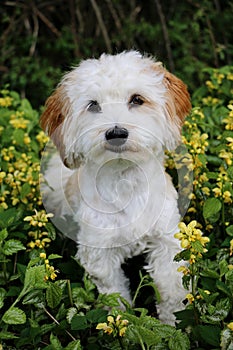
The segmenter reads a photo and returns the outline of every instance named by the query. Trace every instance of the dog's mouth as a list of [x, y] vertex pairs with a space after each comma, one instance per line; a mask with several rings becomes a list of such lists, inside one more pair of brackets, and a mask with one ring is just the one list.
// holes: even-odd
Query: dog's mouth
[[116, 142], [117, 139], [114, 139], [114, 142], [105, 142], [104, 146], [106, 150], [108, 150], [115, 153], [121, 153], [129, 151], [132, 152], [137, 152], [137, 147], [130, 142], [123, 143], [123, 144], [120, 142]]

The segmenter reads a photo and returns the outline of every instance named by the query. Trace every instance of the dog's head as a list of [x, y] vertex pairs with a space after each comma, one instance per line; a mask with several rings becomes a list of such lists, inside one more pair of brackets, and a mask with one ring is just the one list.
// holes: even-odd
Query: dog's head
[[116, 158], [125, 157], [139, 160], [144, 158], [145, 149], [159, 154], [164, 148], [171, 150], [175, 148], [179, 142], [181, 127], [185, 117], [191, 109], [190, 98], [185, 85], [182, 81], [167, 71], [161, 64], [148, 57], [144, 57], [136, 51], [128, 51], [113, 56], [104, 54], [98, 59], [89, 59], [84, 61], [65, 76], [55, 91], [47, 100], [45, 110], [41, 117], [41, 125], [47, 132], [59, 150], [64, 164], [72, 169], [78, 167], [82, 161], [89, 159], [96, 161], [108, 154]]

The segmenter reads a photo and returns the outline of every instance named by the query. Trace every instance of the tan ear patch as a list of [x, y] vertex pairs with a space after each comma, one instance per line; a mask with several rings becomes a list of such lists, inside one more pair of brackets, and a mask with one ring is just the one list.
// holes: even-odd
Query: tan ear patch
[[186, 116], [190, 113], [191, 109], [191, 107], [190, 96], [188, 92], [187, 87], [181, 80], [172, 74], [167, 71], [165, 71], [164, 78], [164, 83], [168, 90], [168, 95], [167, 106], [169, 113], [171, 117], [175, 115], [171, 111], [175, 109], [175, 114], [179, 117], [180, 121], [181, 125], [182, 124]]
[[70, 108], [70, 104], [69, 99], [63, 87], [59, 86], [54, 92], [47, 100], [45, 106], [45, 110], [41, 116], [40, 120], [40, 124], [43, 129], [47, 132], [50, 137], [54, 132], [61, 124], [69, 113]]

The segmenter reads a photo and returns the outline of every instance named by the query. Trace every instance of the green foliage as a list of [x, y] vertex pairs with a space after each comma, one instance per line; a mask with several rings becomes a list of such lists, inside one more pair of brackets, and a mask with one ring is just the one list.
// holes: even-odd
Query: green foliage
[[[180, 261], [185, 260], [186, 264], [180, 268], [185, 286], [192, 289], [187, 294], [187, 307], [175, 314], [179, 322], [176, 327], [161, 324], [150, 311], [145, 302], [141, 307], [132, 307], [117, 293], [106, 295], [98, 294], [95, 286], [72, 256], [75, 252], [75, 246], [69, 241], [56, 235], [56, 230], [49, 221], [51, 215], [43, 210], [39, 187], [39, 166], [41, 153], [48, 139], [38, 126], [38, 114], [26, 99], [20, 99], [18, 93], [2, 90], [0, 100], [0, 140], [1, 144], [0, 171], [0, 305], [1, 312], [0, 329], [0, 347], [4, 349], [38, 349], [49, 350], [58, 349], [75, 350], [126, 349], [130, 350], [145, 349], [151, 350], [160, 349], [208, 349], [231, 350], [233, 345], [233, 214], [232, 208], [233, 196], [232, 184], [233, 178], [233, 117], [232, 90], [233, 72], [232, 67], [226, 66], [219, 69], [206, 69], [202, 74], [206, 76], [206, 83], [193, 94], [193, 111], [184, 124], [183, 141], [187, 148], [189, 155], [182, 158], [181, 167], [183, 179], [191, 179], [193, 187], [192, 193], [185, 193], [190, 199], [190, 204], [177, 235], [183, 249], [176, 259]], [[159, 301], [159, 293], [149, 277], [141, 274], [139, 284], [135, 291], [134, 304], [147, 288]], [[173, 172], [175, 166], [173, 154], [167, 165], [169, 171]], [[119, 307], [125, 304], [125, 312]]]

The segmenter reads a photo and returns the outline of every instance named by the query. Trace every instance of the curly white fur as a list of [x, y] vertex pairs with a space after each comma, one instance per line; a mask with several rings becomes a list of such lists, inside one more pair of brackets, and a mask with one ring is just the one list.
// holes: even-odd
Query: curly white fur
[[164, 69], [160, 63], [135, 51], [129, 51], [113, 56], [104, 54], [98, 59], [91, 59], [84, 61], [65, 76], [51, 97], [47, 101], [46, 108], [41, 118], [42, 127], [47, 131], [60, 153], [51, 157], [45, 172], [45, 180], [48, 185], [43, 194], [46, 209], [55, 213], [54, 221], [57, 226], [76, 241], [78, 245], [77, 257], [93, 279], [101, 293], [120, 292], [122, 296], [130, 301], [130, 293], [127, 280], [121, 268], [122, 263], [128, 258], [147, 252], [147, 269], [161, 293], [161, 301], [158, 306], [159, 318], [166, 323], [175, 323], [173, 312], [182, 308], [182, 301], [186, 294], [181, 282], [181, 277], [177, 270], [178, 264], [173, 261], [174, 255], [180, 251], [179, 242], [174, 237], [179, 219], [177, 204], [177, 195], [170, 178], [164, 171], [164, 149], [174, 149], [180, 140], [180, 130], [184, 119], [190, 109], [189, 95], [183, 82]]

